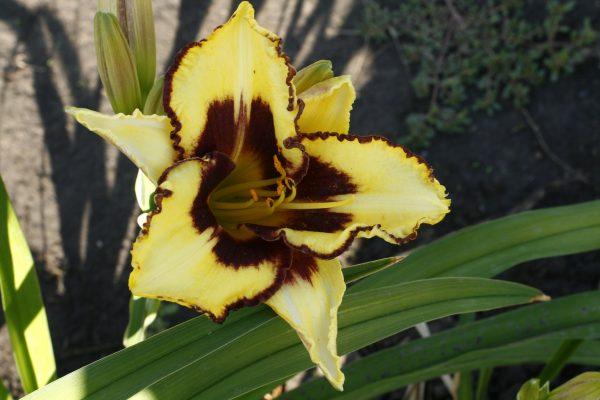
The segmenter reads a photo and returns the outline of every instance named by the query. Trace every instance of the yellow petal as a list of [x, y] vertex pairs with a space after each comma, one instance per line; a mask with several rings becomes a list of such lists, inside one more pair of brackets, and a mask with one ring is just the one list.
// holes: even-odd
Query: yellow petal
[[363, 137], [323, 133], [301, 135], [299, 140], [310, 157], [308, 172], [298, 185], [296, 198], [287, 208], [269, 221], [261, 221], [261, 226], [248, 226], [256, 233], [271, 241], [282, 236], [290, 246], [323, 258], [329, 258], [339, 255], [348, 248], [354, 238], [378, 236], [391, 243], [399, 244], [416, 236], [416, 231], [421, 224], [434, 224], [442, 220], [449, 210], [450, 200], [446, 198], [445, 188], [433, 176], [431, 169], [419, 158], [379, 137]]
[[305, 160], [300, 149], [286, 149], [283, 144], [284, 140], [295, 136], [295, 120], [298, 108], [291, 79], [295, 73], [286, 56], [281, 52], [279, 37], [259, 26], [254, 19], [254, 10], [248, 2], [242, 2], [229, 21], [217, 29], [204, 41], [191, 44], [182, 51], [165, 77], [165, 110], [175, 128], [173, 136], [182, 157], [201, 156], [211, 151], [218, 151], [228, 155], [240, 167], [245, 164], [258, 164], [264, 169], [272, 170], [272, 157], [279, 152], [287, 162], [283, 163], [291, 175], [299, 171]]
[[226, 156], [220, 153], [214, 153], [202, 159], [190, 159], [177, 163], [164, 174], [159, 183], [156, 196], [157, 210], [151, 213], [132, 250], [132, 272], [129, 279], [129, 287], [134, 295], [171, 301], [205, 312], [215, 321], [222, 321], [230, 310], [262, 301], [271, 295], [281, 284], [291, 260], [291, 250], [279, 242], [267, 242], [255, 236], [233, 237], [218, 226], [207, 205], [207, 198], [214, 188], [236, 167]]
[[304, 103], [304, 108], [298, 120], [298, 127], [301, 132], [331, 132], [348, 133], [350, 120], [350, 112], [352, 109], [352, 105], [356, 97], [356, 93], [349, 75], [345, 75], [328, 79], [313, 86], [299, 95], [299, 97]]
[[116, 147], [132, 161], [153, 183], [157, 182], [163, 171], [173, 163], [176, 157], [176, 153], [169, 137], [171, 126], [167, 117], [155, 115], [143, 115], [139, 110], [135, 110], [132, 115], [119, 114], [115, 115], [105, 115], [91, 110], [72, 107], [67, 107], [66, 112], [71, 115], [86, 128], [100, 136]]
[[346, 287], [344, 281], [340, 262], [336, 259], [332, 260], [322, 260], [294, 251], [292, 264], [283, 285], [266, 303], [295, 329], [308, 351], [312, 361], [320, 367], [326, 377], [336, 389], [343, 390], [344, 376], [341, 370], [341, 361], [337, 353], [337, 313]]

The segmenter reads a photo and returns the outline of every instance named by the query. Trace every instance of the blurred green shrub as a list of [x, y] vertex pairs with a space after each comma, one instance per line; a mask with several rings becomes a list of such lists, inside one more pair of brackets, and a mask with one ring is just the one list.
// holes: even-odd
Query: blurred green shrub
[[518, 108], [528, 105], [531, 88], [548, 81], [555, 81], [561, 76], [572, 72], [576, 66], [592, 56], [598, 35], [587, 18], [579, 21], [576, 27], [565, 21], [577, 2], [552, 0], [545, 2], [545, 9], [536, 4], [522, 0], [491, 0], [483, 2], [468, 0], [437, 0], [433, 1], [407, 0], [388, 8], [382, 4], [382, 0], [366, 0], [360, 31], [368, 40], [377, 43], [393, 40], [403, 57], [414, 70], [412, 86], [417, 97], [424, 100], [424, 111], [407, 115], [406, 122], [408, 133], [402, 140], [413, 145], [427, 145], [437, 132], [456, 133], [466, 130], [473, 112], [484, 111], [491, 115], [508, 103]]

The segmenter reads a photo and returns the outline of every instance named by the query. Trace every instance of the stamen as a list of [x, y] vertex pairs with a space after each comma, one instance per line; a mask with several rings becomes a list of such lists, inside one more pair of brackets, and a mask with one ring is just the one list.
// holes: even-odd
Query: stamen
[[279, 198], [273, 203], [272, 207], [275, 208], [279, 207], [284, 201], [286, 197], [285, 191], [282, 191], [280, 194]]
[[258, 200], [250, 199], [248, 201], [242, 202], [230, 202], [214, 201], [210, 204], [212, 204], [214, 208], [221, 209], [233, 209], [231, 210], [240, 209], [244, 209], [250, 207]]
[[267, 197], [278, 196], [282, 193], [280, 191], [270, 190], [256, 190], [255, 192], [258, 196]]
[[285, 177], [284, 180], [283, 180], [286, 187], [291, 190], [294, 186], [295, 188], [295, 183], [292, 178]]
[[340, 201], [326, 202], [304, 202], [286, 203], [279, 206], [279, 209], [300, 210], [319, 209], [323, 209], [343, 206], [349, 204], [353, 202], [353, 198], [351, 197]]
[[243, 183], [226, 187], [217, 191], [213, 192], [211, 197], [216, 200], [220, 199], [224, 196], [234, 194], [240, 192], [258, 188], [263, 187], [274, 185], [281, 179], [279, 178], [272, 178], [274, 179], [269, 179]]
[[353, 197], [349, 197], [343, 200], [319, 202], [294, 202], [297, 192], [294, 180], [286, 176], [286, 172], [278, 158], [273, 156], [274, 167], [281, 177], [238, 184], [222, 188], [212, 193], [209, 202], [215, 215], [225, 226], [230, 226], [259, 221], [271, 215], [278, 210], [300, 210], [323, 209], [345, 206], [353, 201]]
[[291, 188], [291, 194], [287, 197], [285, 198], [284, 203], [289, 203], [293, 201], [295, 199], [296, 195], [296, 188], [294, 184]]
[[266, 207], [262, 206], [260, 207], [252, 207], [247, 209], [241, 210], [232, 210], [220, 211], [217, 216], [224, 221], [239, 223], [251, 222], [270, 216], [274, 212], [274, 208]]
[[280, 175], [280, 176], [285, 178], [286, 176], [286, 172], [281, 163], [276, 155], [273, 156], [274, 166], [275, 168]]

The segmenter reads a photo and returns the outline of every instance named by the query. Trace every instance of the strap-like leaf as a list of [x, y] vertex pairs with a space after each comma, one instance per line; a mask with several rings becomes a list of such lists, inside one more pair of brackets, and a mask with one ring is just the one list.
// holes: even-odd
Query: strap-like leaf
[[[580, 205], [529, 212], [470, 228], [434, 243], [430, 252], [427, 246], [416, 251], [406, 260], [391, 268], [363, 279], [350, 288], [340, 311], [339, 352], [349, 352], [418, 323], [454, 313], [466, 312], [518, 302], [515, 297], [470, 297], [468, 290], [478, 287], [482, 290], [499, 290], [507, 284], [484, 280], [470, 286], [468, 280], [448, 291], [440, 288], [453, 280], [417, 281], [398, 286], [397, 283], [441, 275], [465, 274], [491, 276], [520, 262], [534, 258], [585, 251], [600, 247], [598, 240], [600, 201]], [[225, 399], [243, 395], [277, 382], [312, 365], [292, 330], [263, 307], [255, 307], [234, 313], [224, 325], [217, 326], [202, 318], [196, 318], [74, 372], [29, 397], [50, 399], [89, 398], [122, 398], [137, 394], [154, 395], [167, 394], [167, 398], [199, 396], [204, 399]], [[437, 287], [437, 300], [422, 297], [432, 295], [433, 286]], [[464, 365], [459, 369], [481, 367], [476, 365]], [[452, 300], [448, 296], [460, 296]]]
[[531, 260], [600, 249], [600, 200], [580, 204], [532, 211], [513, 215], [463, 229], [416, 250], [400, 263], [354, 285], [349, 291], [362, 290], [390, 282], [403, 282], [431, 277], [450, 276], [473, 276], [490, 278], [520, 263]]
[[347, 267], [343, 268], [344, 279], [347, 284], [355, 282], [386, 269], [396, 264], [405, 257], [390, 257], [388, 258], [380, 259]]
[[2, 297], [2, 304], [12, 348], [18, 371], [24, 390], [29, 393], [48, 383], [54, 378], [56, 369], [48, 323], [37, 276], [32, 256], [13, 209], [0, 176], [0, 290]]
[[[333, 391], [323, 379], [316, 379], [286, 394], [281, 398], [286, 400], [311, 398], [318, 399], [353, 400], [368, 399], [406, 385], [435, 377], [445, 373], [468, 369], [547, 361], [564, 339], [600, 339], [600, 292], [589, 292], [562, 298], [545, 303], [528, 306], [496, 316], [456, 327], [425, 339], [417, 340], [378, 352], [354, 362], [344, 368], [347, 383], [343, 393]], [[576, 352], [571, 361], [599, 365], [600, 358], [596, 358], [600, 349], [600, 343], [593, 340]]]
[[[205, 400], [231, 398], [310, 367], [312, 363], [292, 328], [264, 307], [257, 307], [238, 313], [221, 327], [201, 318], [195, 318], [74, 372], [30, 395], [27, 399], [120, 399], [134, 395], [176, 399], [198, 397]], [[381, 287], [347, 296], [339, 312], [339, 347], [342, 354], [352, 351], [421, 322], [457, 313], [471, 312], [524, 303], [540, 298], [541, 294], [538, 290], [515, 283], [475, 278], [440, 278]]]
[[152, 324], [156, 318], [161, 304], [161, 300], [143, 298], [132, 295], [129, 302], [129, 320], [124, 333], [123, 342], [124, 347], [128, 347], [145, 340], [147, 328]]

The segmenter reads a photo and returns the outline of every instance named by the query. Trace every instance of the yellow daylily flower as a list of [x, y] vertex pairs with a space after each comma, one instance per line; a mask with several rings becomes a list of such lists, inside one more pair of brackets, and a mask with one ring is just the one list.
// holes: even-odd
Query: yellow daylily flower
[[281, 48], [281, 39], [257, 24], [251, 4], [243, 1], [230, 19], [205, 40], [190, 44], [178, 54], [164, 80], [164, 107], [167, 117], [145, 116], [138, 112], [128, 115], [107, 116], [92, 111], [72, 108], [68, 110], [77, 120], [121, 149], [156, 186], [154, 211], [150, 213], [133, 247], [129, 286], [134, 295], [171, 301], [199, 310], [220, 323], [232, 309], [265, 302], [297, 331], [311, 358], [335, 387], [341, 390], [344, 378], [336, 348], [337, 313], [345, 288], [340, 262], [336, 258], [357, 238], [379, 237], [396, 245], [413, 238], [420, 224], [437, 224], [450, 209], [445, 189], [433, 176], [430, 168], [418, 157], [380, 137], [359, 137], [348, 134], [350, 110], [356, 94], [349, 76], [330, 77], [327, 73], [297, 94], [292, 80], [295, 72]]

